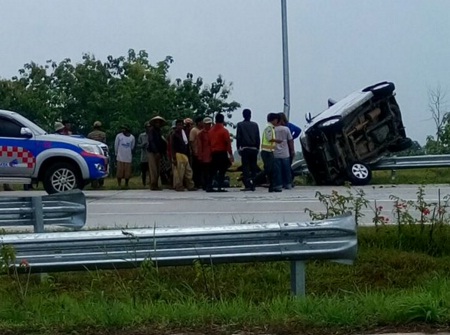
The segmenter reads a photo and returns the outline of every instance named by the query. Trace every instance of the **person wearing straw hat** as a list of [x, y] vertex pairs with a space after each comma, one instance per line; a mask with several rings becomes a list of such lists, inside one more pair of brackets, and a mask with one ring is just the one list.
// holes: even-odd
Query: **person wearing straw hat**
[[55, 122], [54, 127], [55, 131], [55, 135], [56, 134], [64, 135], [63, 132], [65, 128], [64, 124], [61, 122]]
[[149, 121], [149, 125], [147, 132], [148, 142], [147, 151], [148, 163], [150, 178], [150, 190], [158, 191], [156, 190], [163, 190], [159, 185], [161, 169], [161, 161], [163, 156], [166, 152], [167, 148], [167, 144], [163, 137], [161, 132], [161, 128], [166, 124], [166, 120], [159, 116], [155, 116]]

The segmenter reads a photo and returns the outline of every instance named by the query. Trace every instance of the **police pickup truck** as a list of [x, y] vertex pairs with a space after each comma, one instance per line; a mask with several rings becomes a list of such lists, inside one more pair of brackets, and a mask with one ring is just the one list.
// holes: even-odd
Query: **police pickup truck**
[[18, 113], [4, 110], [0, 110], [0, 184], [28, 184], [42, 182], [47, 193], [52, 194], [77, 189], [82, 189], [89, 181], [105, 178], [108, 174], [108, 147], [103, 143], [83, 138], [47, 133], [37, 125]]

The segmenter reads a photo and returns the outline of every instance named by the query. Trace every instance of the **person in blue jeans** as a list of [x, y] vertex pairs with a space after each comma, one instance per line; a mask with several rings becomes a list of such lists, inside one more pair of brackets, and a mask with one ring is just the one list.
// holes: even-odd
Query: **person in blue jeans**
[[293, 137], [289, 128], [281, 123], [279, 123], [275, 128], [275, 136], [278, 141], [277, 141], [275, 149], [274, 154], [275, 163], [277, 172], [275, 176], [275, 189], [292, 189], [291, 157], [295, 154], [293, 142]]

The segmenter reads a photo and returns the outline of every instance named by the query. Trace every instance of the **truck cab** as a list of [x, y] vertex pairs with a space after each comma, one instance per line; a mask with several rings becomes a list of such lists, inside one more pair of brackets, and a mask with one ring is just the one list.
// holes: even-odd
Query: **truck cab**
[[47, 193], [51, 194], [82, 188], [91, 181], [105, 178], [108, 174], [108, 166], [109, 160], [108, 147], [103, 143], [84, 138], [74, 137], [56, 134], [50, 134], [31, 121], [19, 114], [11, 111], [0, 110], [0, 183], [17, 184], [28, 184], [42, 182]]

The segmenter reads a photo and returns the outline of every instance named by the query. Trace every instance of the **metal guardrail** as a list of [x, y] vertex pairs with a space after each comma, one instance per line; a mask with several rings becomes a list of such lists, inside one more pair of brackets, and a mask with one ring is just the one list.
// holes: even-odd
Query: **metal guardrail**
[[16, 254], [15, 266], [19, 266], [22, 260], [26, 259], [31, 272], [40, 272], [128, 268], [136, 267], [145, 261], [151, 261], [156, 266], [190, 265], [197, 261], [207, 264], [277, 261], [292, 261], [291, 278], [292, 291], [296, 294], [304, 294], [305, 290], [304, 260], [338, 260], [349, 263], [355, 259], [357, 248], [356, 225], [353, 216], [344, 216], [322, 221], [298, 223], [278, 223], [235, 225], [220, 227], [166, 228], [122, 230], [90, 231], [6, 235], [0, 236], [0, 245], [10, 245], [14, 247]]
[[[450, 155], [421, 155], [417, 156], [401, 156], [385, 157], [376, 162], [368, 165], [373, 170], [393, 170], [438, 167], [450, 167]], [[310, 174], [304, 159], [293, 162], [291, 167], [295, 175], [300, 176]]]
[[33, 226], [36, 233], [40, 233], [44, 232], [44, 226], [51, 225], [58, 225], [78, 229], [82, 228], [86, 222], [86, 200], [84, 194], [78, 190], [50, 195], [30, 197], [0, 197], [0, 227], [21, 226]]
[[417, 156], [410, 156], [390, 157], [386, 157], [373, 164], [369, 165], [372, 170], [386, 170], [409, 169], [419, 168], [440, 167], [450, 167], [450, 155], [421, 155]]

